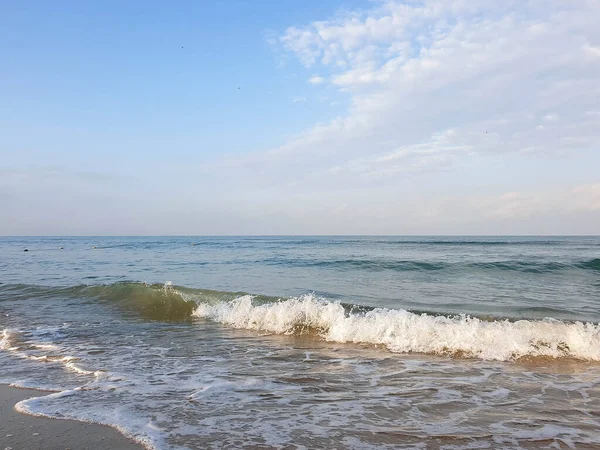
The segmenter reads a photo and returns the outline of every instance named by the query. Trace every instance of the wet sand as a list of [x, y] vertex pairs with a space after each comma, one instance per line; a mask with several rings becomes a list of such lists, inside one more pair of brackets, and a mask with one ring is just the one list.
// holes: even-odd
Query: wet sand
[[143, 450], [143, 446], [128, 439], [115, 429], [107, 426], [68, 420], [62, 420], [31, 416], [17, 412], [14, 408], [15, 404], [23, 399], [45, 395], [45, 392], [29, 389], [19, 389], [0, 384], [0, 450], [34, 450], [38, 449], [51, 450], [109, 450], [113, 449], [126, 450]]

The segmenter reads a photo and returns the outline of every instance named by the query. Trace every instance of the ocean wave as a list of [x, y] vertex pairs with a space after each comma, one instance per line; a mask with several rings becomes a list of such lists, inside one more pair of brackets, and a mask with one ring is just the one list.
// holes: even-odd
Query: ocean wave
[[[578, 322], [567, 322], [549, 318], [542, 320], [518, 320], [494, 317], [478, 317], [437, 312], [379, 308], [332, 301], [311, 294], [283, 299], [239, 293], [177, 287], [170, 284], [127, 283], [63, 288], [0, 285], [0, 291], [14, 295], [74, 297], [107, 303], [147, 319], [166, 321], [190, 321], [200, 318], [209, 319], [229, 326], [271, 333], [288, 334], [313, 333], [328, 341], [382, 346], [393, 352], [406, 353], [420, 353], [507, 361], [530, 357], [573, 358], [600, 362], [600, 324]], [[18, 334], [11, 330], [5, 330], [0, 337], [0, 348], [8, 349], [17, 346]], [[35, 342], [40, 345], [49, 343]], [[557, 311], [547, 310], [551, 314]]]
[[446, 270], [455, 271], [497, 271], [531, 273], [539, 274], [550, 273], [567, 270], [590, 270], [595, 271], [600, 270], [600, 259], [594, 259], [569, 262], [503, 260], [495, 261], [461, 262], [431, 261], [389, 259], [351, 259], [353, 258], [324, 260], [312, 259], [269, 258], [258, 262], [270, 265], [297, 267], [309, 267], [345, 270], [360, 270], [372, 272], [383, 271], [393, 271], [400, 272], [421, 271], [425, 272]]
[[144, 283], [116, 283], [109, 285], [83, 287], [82, 293], [89, 297], [95, 297], [101, 300], [116, 304], [123, 309], [135, 312], [146, 318], [168, 321], [177, 321], [184, 320], [190, 317], [196, 305], [194, 301], [184, 299], [181, 292], [174, 288], [169, 281], [163, 285], [158, 284], [148, 285]]
[[447, 246], [508, 246], [521, 245], [519, 246], [541, 245], [545, 246], [552, 245], [559, 245], [563, 243], [558, 240], [537, 239], [515, 240], [508, 239], [504, 240], [487, 240], [483, 238], [479, 240], [465, 239], [436, 239], [432, 240], [425, 238], [413, 240], [408, 239], [392, 240], [382, 240], [376, 241], [376, 243], [383, 244], [389, 243], [390, 244], [424, 245]]
[[600, 325], [578, 322], [569, 323], [551, 319], [510, 321], [506, 320], [486, 321], [465, 315], [452, 317], [413, 313], [406, 310], [394, 310], [379, 308], [359, 314], [349, 313], [343, 305], [308, 295], [266, 304], [255, 303], [252, 296], [246, 295], [231, 301], [214, 304], [199, 304], [193, 316], [213, 320], [233, 327], [282, 334], [316, 332], [325, 340], [333, 342], [380, 345], [392, 352], [403, 353], [420, 353], [503, 361], [507, 361], [530, 357], [573, 358], [592, 361], [600, 361]]
[[371, 271], [382, 271], [386, 270], [397, 271], [421, 271], [442, 270], [450, 266], [449, 264], [441, 262], [411, 261], [413, 260], [383, 260], [379, 259], [375, 260], [358, 259], [322, 260], [282, 259], [276, 259], [272, 258], [264, 261], [265, 263], [273, 265], [293, 266], [300, 267], [315, 267], [345, 269], [357, 269]]
[[[163, 284], [149, 284], [138, 282], [118, 282], [113, 284], [103, 285], [83, 285], [68, 287], [52, 287], [20, 284], [0, 286], [0, 293], [7, 294], [2, 297], [14, 300], [30, 298], [80, 298], [91, 299], [116, 305], [124, 310], [136, 313], [146, 318], [167, 321], [179, 321], [189, 319], [197, 304], [192, 300], [184, 298], [184, 293], [172, 286], [170, 282]], [[202, 291], [206, 293], [206, 298], [210, 298], [211, 293], [216, 291]], [[233, 294], [228, 298], [233, 298]]]
[[591, 270], [600, 271], [600, 258], [597, 258], [589, 260], [580, 262], [578, 265], [580, 268], [585, 269]]

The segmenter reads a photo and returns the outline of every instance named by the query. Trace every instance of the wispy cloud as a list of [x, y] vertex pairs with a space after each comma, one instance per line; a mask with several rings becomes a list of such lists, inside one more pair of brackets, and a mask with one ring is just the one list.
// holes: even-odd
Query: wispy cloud
[[583, 48], [584, 52], [589, 56], [593, 58], [600, 58], [600, 46], [594, 46], [587, 44], [583, 46]]
[[[400, 151], [407, 162], [407, 154], [422, 155], [424, 147], [431, 152], [450, 160], [474, 154], [518, 153], [531, 154], [565, 153], [595, 147], [600, 141], [600, 118], [584, 114], [592, 105], [600, 103], [600, 88], [595, 75], [600, 69], [600, 61], [589, 57], [600, 43], [600, 36], [594, 24], [600, 20], [600, 8], [591, 1], [568, 4], [559, 1], [525, 4], [518, 2], [475, 2], [426, 0], [413, 2], [391, 1], [377, 4], [370, 10], [345, 13], [329, 19], [289, 27], [279, 38], [281, 46], [308, 68], [327, 72], [333, 84], [351, 98], [351, 106], [347, 114], [317, 126], [280, 148], [278, 152], [311, 155], [320, 154], [318, 160], [332, 167], [347, 167], [357, 160], [379, 161], [391, 152]], [[441, 144], [437, 138], [452, 128], [454, 144]], [[397, 166], [379, 173], [403, 172]]]
[[[111, 184], [126, 181], [124, 177], [111, 173], [92, 171], [71, 170], [63, 167], [53, 166], [28, 166], [30, 167], [8, 168], [4, 168], [0, 167], [0, 178], [3, 184], [32, 184], [76, 182], [92, 185], [97, 184], [101, 185], [106, 183]], [[135, 178], [133, 175], [130, 179]]]
[[325, 80], [323, 77], [315, 75], [310, 78], [309, 78], [308, 82], [311, 84], [315, 85], [322, 84]]
[[589, 212], [600, 211], [600, 183], [581, 185], [568, 189], [555, 189], [548, 191], [509, 192], [496, 197], [480, 202], [480, 206], [483, 210], [483, 214], [489, 217], [507, 219], [535, 216], [541, 214], [571, 214], [581, 212]]
[[[600, 148], [600, 86], [597, 81], [600, 62], [595, 50], [600, 47], [600, 33], [594, 23], [600, 22], [600, 9], [595, 1], [568, 3], [556, 0], [540, 2], [474, 2], [433, 0], [375, 2], [371, 9], [345, 12], [309, 23], [290, 26], [278, 38], [280, 50], [306, 67], [306, 76], [310, 84], [326, 83], [350, 104], [345, 113], [309, 128], [281, 146], [231, 162], [234, 172], [253, 178], [258, 188], [271, 189], [277, 186], [280, 210], [295, 218], [294, 210], [312, 213], [302, 220], [340, 225], [344, 220], [356, 226], [349, 232], [459, 232], [464, 224], [515, 223], [507, 232], [525, 230], [517, 225], [534, 217], [554, 217], [560, 230], [559, 214], [576, 230], [577, 215], [585, 215], [588, 227], [597, 211], [597, 184], [592, 183], [573, 189], [565, 186], [568, 167], [585, 167], [584, 159]], [[531, 176], [524, 168], [534, 166], [535, 174], [549, 180], [560, 177], [563, 181], [533, 189], [519, 189], [517, 185], [526, 185]], [[487, 195], [469, 195], [464, 190], [484, 188], [490, 182]], [[407, 221], [415, 223], [415, 228], [398, 225]], [[475, 232], [477, 227], [461, 229], [465, 232]], [[574, 170], [569, 179], [577, 180]]]

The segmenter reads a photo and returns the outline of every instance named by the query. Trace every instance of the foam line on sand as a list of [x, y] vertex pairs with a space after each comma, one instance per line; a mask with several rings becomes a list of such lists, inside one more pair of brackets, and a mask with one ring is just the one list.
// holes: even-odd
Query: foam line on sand
[[13, 388], [7, 385], [0, 384], [0, 450], [8, 448], [15, 450], [53, 449], [102, 450], [120, 449], [127, 450], [144, 450], [143, 446], [130, 440], [115, 429], [107, 426], [87, 423], [70, 420], [62, 420], [31, 416], [17, 412], [14, 407], [16, 403], [28, 398], [47, 395], [47, 392], [30, 389]]

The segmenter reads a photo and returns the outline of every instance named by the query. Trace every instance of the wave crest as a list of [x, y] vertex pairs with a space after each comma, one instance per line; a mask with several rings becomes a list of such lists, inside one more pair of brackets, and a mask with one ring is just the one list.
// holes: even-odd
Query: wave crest
[[505, 361], [529, 357], [570, 357], [585, 360], [600, 361], [600, 325], [579, 322], [569, 323], [551, 319], [510, 321], [506, 320], [486, 321], [468, 316], [456, 316], [452, 317], [417, 314], [404, 310], [392, 310], [380, 308], [361, 313], [348, 312], [341, 304], [307, 295], [267, 304], [257, 304], [252, 296], [246, 295], [232, 301], [215, 304], [200, 304], [194, 312], [194, 316], [209, 319], [235, 327], [284, 334], [304, 332], [308, 329], [316, 331], [326, 340], [331, 342], [383, 345], [392, 352], [403, 353], [421, 353]]
[[173, 287], [169, 281], [163, 285], [159, 284], [147, 285], [143, 283], [117, 283], [105, 286], [92, 286], [84, 288], [87, 295], [117, 304], [121, 308], [135, 312], [148, 319], [171, 321], [177, 321], [189, 319], [196, 306], [195, 301], [183, 299], [183, 294]]

